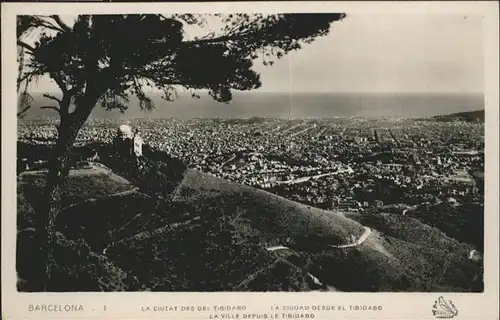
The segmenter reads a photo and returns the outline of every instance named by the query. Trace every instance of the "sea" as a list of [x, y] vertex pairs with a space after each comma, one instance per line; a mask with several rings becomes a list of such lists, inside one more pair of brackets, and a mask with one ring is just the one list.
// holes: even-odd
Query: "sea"
[[[291, 93], [247, 92], [235, 92], [231, 103], [220, 103], [215, 101], [207, 94], [203, 95], [198, 99], [193, 99], [190, 95], [182, 94], [173, 102], [163, 100], [160, 96], [150, 96], [155, 104], [155, 110], [150, 112], [141, 111], [135, 98], [130, 100], [128, 110], [123, 114], [117, 111], [107, 111], [98, 105], [90, 115], [94, 118], [121, 119], [146, 118], [154, 119], [167, 118], [189, 119], [198, 118], [249, 118], [253, 117], [295, 119], [317, 118], [353, 117], [376, 118], [390, 117], [397, 118], [421, 118], [484, 109], [484, 96], [480, 94], [472, 94], [410, 93], [406, 94], [342, 93]], [[33, 94], [35, 100], [32, 108], [24, 119], [28, 120], [37, 118], [57, 116], [55, 111], [37, 108], [37, 106], [47, 105], [54, 102], [41, 97], [41, 94]]]

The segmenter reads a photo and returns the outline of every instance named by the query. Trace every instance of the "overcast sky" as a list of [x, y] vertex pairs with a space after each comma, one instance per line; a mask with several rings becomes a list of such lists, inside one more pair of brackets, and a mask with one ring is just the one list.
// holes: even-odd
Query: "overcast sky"
[[[347, 12], [347, 17], [340, 22], [333, 23], [329, 34], [276, 62], [273, 67], [266, 67], [257, 61], [254, 68], [260, 73], [263, 87], [259, 90], [277, 92], [301, 91], [310, 92], [377, 92], [483, 92], [482, 16], [404, 14], [380, 15], [351, 15]], [[44, 78], [38, 84], [37, 91], [58, 91], [54, 84]]]

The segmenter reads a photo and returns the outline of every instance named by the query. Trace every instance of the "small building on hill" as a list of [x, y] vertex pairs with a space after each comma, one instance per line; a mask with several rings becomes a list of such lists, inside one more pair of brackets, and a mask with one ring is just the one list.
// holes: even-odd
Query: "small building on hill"
[[139, 128], [133, 131], [131, 127], [127, 125], [121, 125], [117, 130], [117, 134], [114, 141], [115, 147], [119, 153], [124, 155], [131, 156], [140, 157], [143, 155], [142, 148], [144, 142], [140, 134]]

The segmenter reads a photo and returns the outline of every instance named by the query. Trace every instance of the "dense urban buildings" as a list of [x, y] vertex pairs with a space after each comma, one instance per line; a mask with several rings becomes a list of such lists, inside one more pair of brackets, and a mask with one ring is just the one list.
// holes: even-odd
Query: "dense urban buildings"
[[[134, 129], [139, 129], [144, 143], [182, 160], [190, 167], [229, 180], [257, 187], [296, 201], [323, 208], [351, 211], [364, 211], [392, 205], [392, 209], [404, 213], [422, 206], [444, 202], [454, 205], [471, 202], [483, 203], [484, 149], [484, 123], [459, 121], [443, 122], [432, 119], [378, 119], [344, 118], [292, 120], [252, 118], [248, 119], [198, 119], [188, 120], [166, 119], [135, 119], [127, 122]], [[123, 123], [116, 120], [90, 119], [79, 135], [76, 144], [81, 145], [96, 141], [111, 143], [116, 135], [116, 128]], [[43, 144], [52, 143], [56, 133], [53, 120], [19, 121], [18, 140]]]

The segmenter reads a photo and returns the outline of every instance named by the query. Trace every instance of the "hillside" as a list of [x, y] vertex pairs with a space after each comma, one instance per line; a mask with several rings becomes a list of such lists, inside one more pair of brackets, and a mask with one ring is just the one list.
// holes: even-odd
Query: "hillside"
[[471, 111], [465, 112], [455, 113], [447, 115], [442, 115], [434, 116], [433, 119], [440, 121], [446, 122], [455, 121], [476, 122], [484, 122], [485, 120], [485, 111], [484, 109], [482, 110]]
[[[60, 213], [57, 223], [56, 267], [49, 287], [49, 291], [134, 291], [138, 290], [159, 291], [305, 291], [315, 289], [346, 291], [482, 291], [481, 266], [466, 259], [469, 247], [416, 220], [395, 220], [377, 216], [370, 220], [365, 216], [356, 217], [309, 207], [260, 190], [219, 179], [204, 173], [183, 169], [182, 163], [158, 153], [151, 159], [143, 159], [138, 169], [130, 169], [131, 163], [115, 158], [105, 145], [99, 153], [106, 166], [98, 165], [71, 170], [63, 198], [69, 206]], [[28, 292], [36, 277], [29, 265], [37, 256], [33, 222], [36, 197], [43, 185], [43, 174], [28, 171], [19, 175], [18, 192], [18, 261], [19, 290]], [[360, 245], [355, 245], [366, 230], [365, 226], [373, 229]], [[269, 246], [286, 246], [286, 250], [270, 252]], [[321, 285], [315, 284], [310, 275], [320, 279]], [[445, 262], [452, 266], [443, 270]]]
[[322, 242], [333, 245], [345, 243], [352, 235], [359, 237], [363, 231], [362, 226], [352, 220], [344, 218], [342, 215], [297, 203], [267, 192], [246, 186], [240, 185], [214, 177], [192, 170], [187, 170], [183, 179], [176, 191], [174, 201], [204, 208], [214, 206], [224, 207], [224, 214], [230, 216], [238, 216], [239, 221], [234, 222], [242, 224], [241, 218], [247, 221], [242, 226], [242, 232], [251, 232], [247, 228], [252, 228], [254, 232], [258, 232], [261, 239], [269, 245], [283, 244], [289, 238], [297, 242], [306, 240], [319, 246]]
[[483, 291], [482, 272], [482, 267], [476, 263], [465, 259], [474, 247], [449, 237], [439, 229], [423, 223], [418, 219], [398, 214], [383, 213], [379, 214], [367, 214], [347, 213], [348, 217], [365, 225], [376, 229], [380, 234], [387, 250], [397, 256], [399, 261], [405, 265], [413, 273], [418, 275], [423, 284], [433, 283], [445, 290], [461, 291], [468, 287], [471, 291]]

